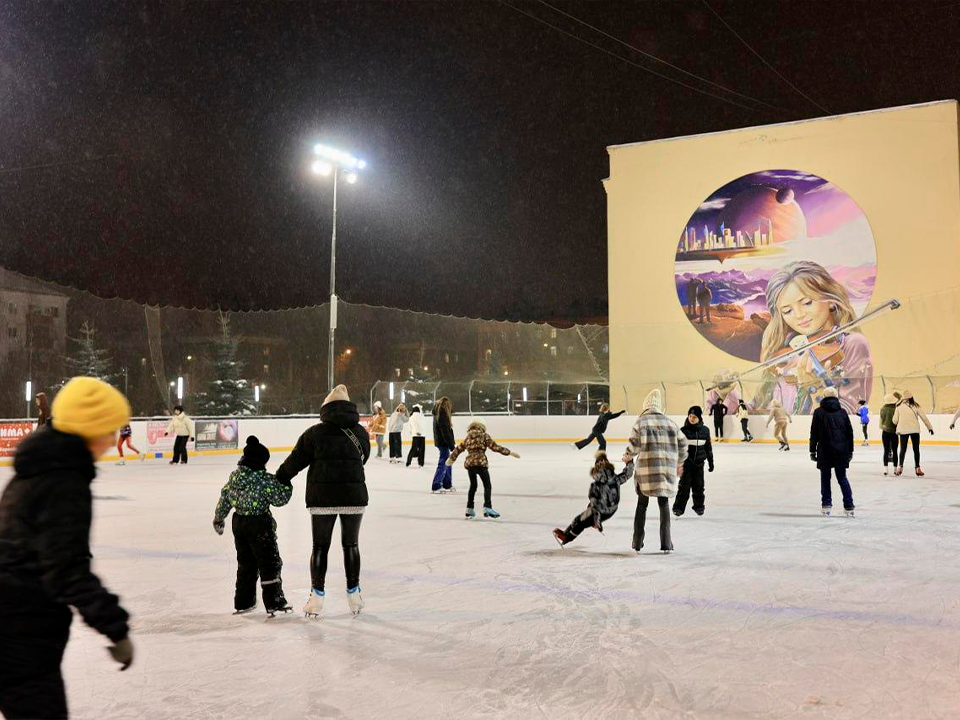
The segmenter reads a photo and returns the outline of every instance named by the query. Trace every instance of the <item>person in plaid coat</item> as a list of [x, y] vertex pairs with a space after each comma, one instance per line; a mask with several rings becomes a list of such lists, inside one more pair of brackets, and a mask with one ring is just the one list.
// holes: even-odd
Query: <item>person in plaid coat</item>
[[657, 497], [660, 514], [660, 532], [661, 550], [666, 553], [674, 550], [670, 533], [670, 515], [669, 498], [676, 495], [678, 479], [687, 456], [688, 441], [676, 424], [664, 414], [660, 391], [655, 389], [649, 393], [644, 401], [643, 410], [634, 425], [624, 458], [635, 458], [635, 477], [638, 502], [634, 525], [633, 549], [639, 553], [643, 546], [646, 511], [651, 497]]

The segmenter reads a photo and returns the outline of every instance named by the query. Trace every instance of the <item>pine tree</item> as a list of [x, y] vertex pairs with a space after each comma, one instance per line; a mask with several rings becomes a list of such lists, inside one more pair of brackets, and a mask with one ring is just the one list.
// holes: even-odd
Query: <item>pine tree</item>
[[252, 397], [252, 390], [247, 380], [241, 377], [245, 364], [236, 358], [239, 339], [232, 334], [228, 317], [221, 312], [219, 318], [221, 334], [216, 342], [215, 349], [216, 357], [213, 364], [213, 379], [209, 382], [207, 391], [202, 397], [200, 405], [203, 413], [210, 415], [251, 415], [255, 413], [256, 407]]
[[85, 320], [80, 329], [81, 338], [71, 338], [71, 342], [76, 344], [76, 351], [74, 355], [65, 358], [65, 365], [69, 375], [60, 386], [72, 377], [79, 376], [94, 377], [115, 386], [118, 375], [112, 372], [112, 361], [107, 350], [96, 346], [96, 327]]

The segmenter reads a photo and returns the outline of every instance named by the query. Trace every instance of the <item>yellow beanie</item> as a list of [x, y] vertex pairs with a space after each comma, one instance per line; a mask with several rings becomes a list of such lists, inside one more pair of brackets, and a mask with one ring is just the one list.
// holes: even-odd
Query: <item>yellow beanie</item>
[[58, 431], [79, 436], [85, 439], [92, 439], [114, 432], [129, 422], [131, 411], [130, 405], [122, 393], [101, 380], [88, 377], [75, 377], [63, 386], [54, 399], [51, 410], [53, 427]]

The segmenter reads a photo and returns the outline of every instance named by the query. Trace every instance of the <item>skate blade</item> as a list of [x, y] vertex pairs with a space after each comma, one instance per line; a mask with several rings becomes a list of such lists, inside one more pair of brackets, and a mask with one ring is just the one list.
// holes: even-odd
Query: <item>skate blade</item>
[[319, 613], [311, 613], [305, 612], [304, 615], [305, 619], [311, 619], [315, 620], [315, 621], [320, 619], [320, 617]]

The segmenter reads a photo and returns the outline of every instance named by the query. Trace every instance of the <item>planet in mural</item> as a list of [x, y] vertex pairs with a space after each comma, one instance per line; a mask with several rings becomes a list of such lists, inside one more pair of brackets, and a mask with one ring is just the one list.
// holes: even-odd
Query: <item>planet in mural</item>
[[[871, 300], [876, 274], [876, 251], [871, 229], [861, 209], [845, 192], [825, 178], [799, 170], [766, 170], [737, 178], [719, 188], [702, 202], [682, 227], [676, 251], [675, 282], [678, 298], [690, 323], [708, 341], [736, 358], [761, 363], [808, 343], [813, 338], [856, 321]], [[859, 328], [853, 327], [841, 336], [843, 351], [822, 359], [804, 355], [803, 367], [785, 369], [775, 365], [764, 375], [771, 384], [756, 404], [780, 400], [789, 411], [807, 411], [814, 396], [803, 388], [815, 375], [822, 386], [840, 377], [843, 406], [855, 409], [858, 398], [869, 399], [873, 376], [869, 347]]]

